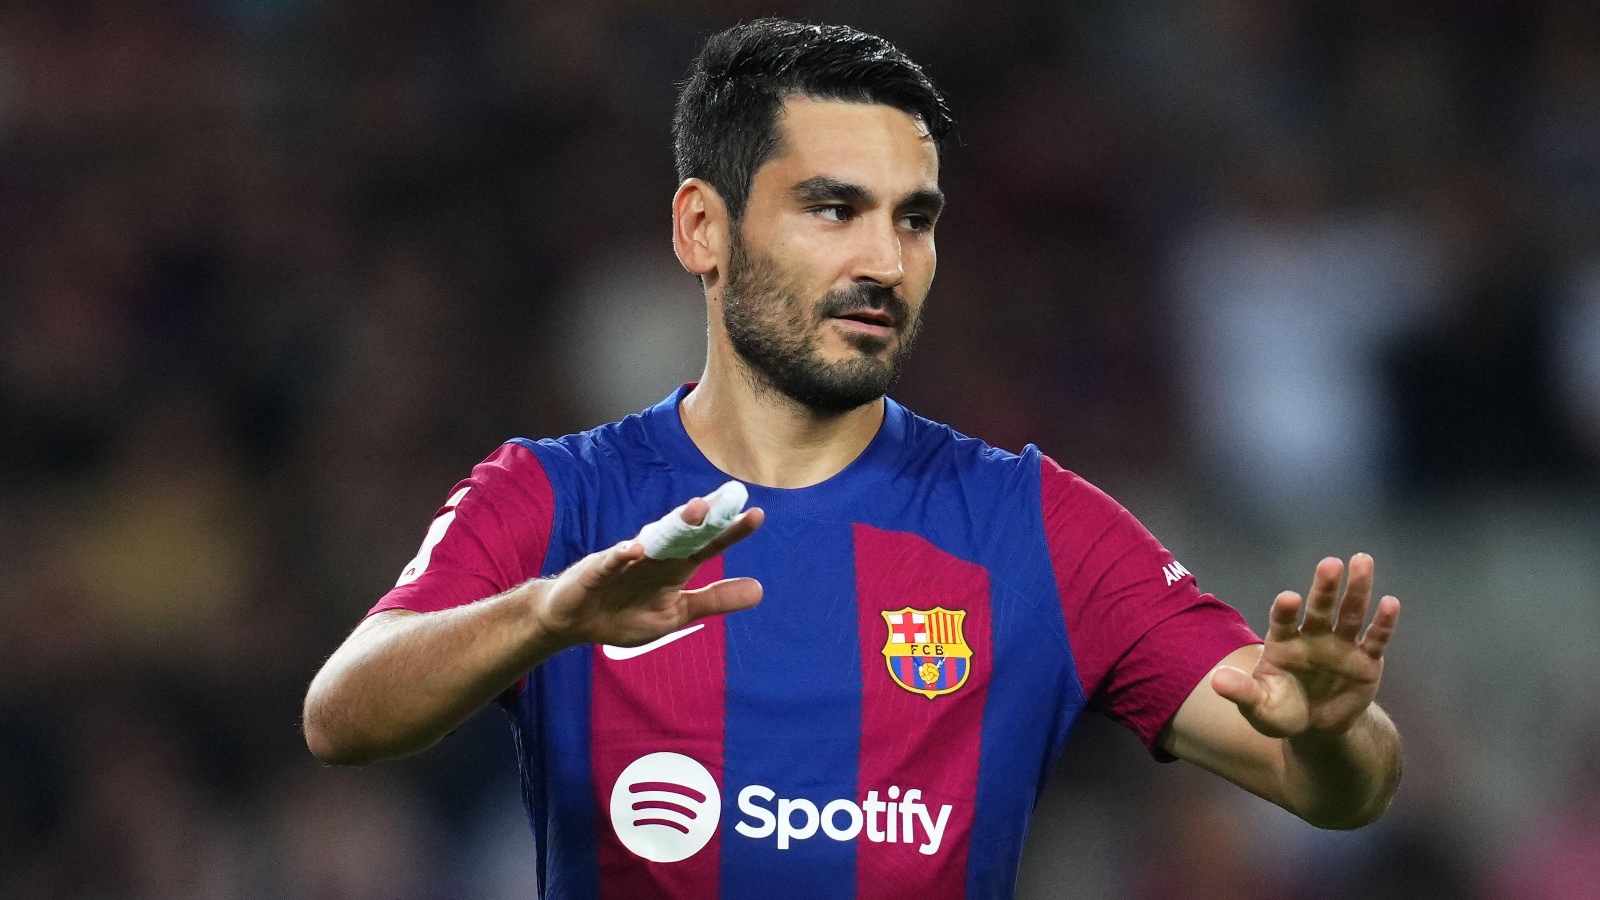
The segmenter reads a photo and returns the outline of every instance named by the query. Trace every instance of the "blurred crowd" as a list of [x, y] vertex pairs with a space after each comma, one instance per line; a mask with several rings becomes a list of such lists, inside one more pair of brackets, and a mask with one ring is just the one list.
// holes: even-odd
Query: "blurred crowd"
[[1031, 442], [1122, 498], [1214, 589], [1258, 623], [1277, 589], [1302, 586], [1319, 556], [1371, 549], [1408, 606], [1383, 696], [1409, 742], [1409, 773], [1393, 815], [1351, 835], [1321, 835], [1181, 765], [1156, 767], [1125, 733], [1087, 722], [1040, 809], [1023, 877], [1024, 898], [1600, 898], [1600, 706], [1584, 686], [1600, 683], [1600, 6], [1581, 0], [1014, 0], [489, 2], [485, 0], [9, 0], [0, 3], [0, 808], [0, 898], [295, 898], [334, 900], [532, 897], [532, 842], [518, 808], [509, 731], [492, 710], [419, 759], [350, 772], [320, 767], [298, 734], [299, 701], [315, 668], [397, 576], [451, 485], [506, 437], [578, 431], [645, 406], [698, 373], [705, 333], [698, 284], [671, 257], [669, 119], [676, 86], [707, 33], [759, 14], [849, 23], [895, 40], [949, 93], [959, 125], [944, 157], [941, 262], [925, 329], [897, 397], [914, 409], [1010, 450]]

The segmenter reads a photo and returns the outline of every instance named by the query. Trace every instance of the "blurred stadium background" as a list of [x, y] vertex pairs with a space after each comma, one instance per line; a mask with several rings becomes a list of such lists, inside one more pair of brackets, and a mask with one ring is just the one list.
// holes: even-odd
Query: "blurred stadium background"
[[1214, 590], [1260, 624], [1276, 590], [1303, 587], [1320, 556], [1369, 550], [1407, 610], [1382, 697], [1407, 736], [1409, 772], [1391, 816], [1358, 834], [1320, 833], [1183, 766], [1158, 766], [1106, 722], [1085, 722], [1038, 814], [1023, 875], [1023, 898], [1600, 898], [1600, 7], [1578, 0], [1198, 0], [570, 3], [391, 0], [0, 2], [0, 883], [3, 898], [298, 898], [334, 900], [531, 897], [532, 865], [506, 724], [490, 711], [420, 759], [353, 772], [319, 767], [296, 731], [309, 676], [408, 560], [447, 488], [506, 437], [578, 430], [646, 405], [698, 372], [704, 318], [695, 282], [677, 268], [668, 244], [669, 116], [676, 83], [706, 33], [762, 13], [850, 23], [898, 41], [950, 92], [960, 125], [943, 172], [951, 202], [925, 339], [896, 395], [913, 408], [1008, 449], [1031, 441], [1120, 497]]

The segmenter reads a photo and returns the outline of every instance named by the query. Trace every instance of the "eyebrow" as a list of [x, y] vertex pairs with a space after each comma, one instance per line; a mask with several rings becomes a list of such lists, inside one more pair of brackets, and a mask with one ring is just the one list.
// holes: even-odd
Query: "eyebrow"
[[[827, 176], [814, 176], [798, 183], [791, 190], [791, 195], [800, 203], [818, 203], [831, 201], [870, 206], [877, 203], [877, 197], [866, 187]], [[945, 194], [937, 189], [921, 189], [911, 193], [897, 206], [900, 211], [918, 213], [936, 219], [945, 204]]]

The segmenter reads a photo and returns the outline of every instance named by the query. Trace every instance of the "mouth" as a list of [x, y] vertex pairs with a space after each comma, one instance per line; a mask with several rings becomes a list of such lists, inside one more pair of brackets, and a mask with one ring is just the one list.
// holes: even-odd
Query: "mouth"
[[830, 317], [831, 321], [839, 323], [849, 330], [881, 337], [893, 335], [896, 323], [893, 316], [888, 311], [868, 308]]

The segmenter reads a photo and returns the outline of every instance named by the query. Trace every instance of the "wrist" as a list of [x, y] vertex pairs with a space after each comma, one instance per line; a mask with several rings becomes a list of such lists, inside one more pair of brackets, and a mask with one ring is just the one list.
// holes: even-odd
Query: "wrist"
[[520, 619], [528, 625], [529, 629], [525, 639], [530, 650], [542, 658], [584, 642], [575, 633], [575, 624], [556, 614], [552, 607], [552, 601], [558, 579], [552, 578], [541, 578], [531, 580], [518, 587], [514, 593], [518, 596]]
[[1321, 828], [1345, 829], [1363, 826], [1381, 816], [1391, 803], [1399, 781], [1401, 763], [1397, 736], [1392, 723], [1376, 704], [1371, 704], [1343, 730], [1311, 730], [1285, 740], [1287, 772], [1291, 797], [1295, 797], [1294, 811], [1307, 821]]

